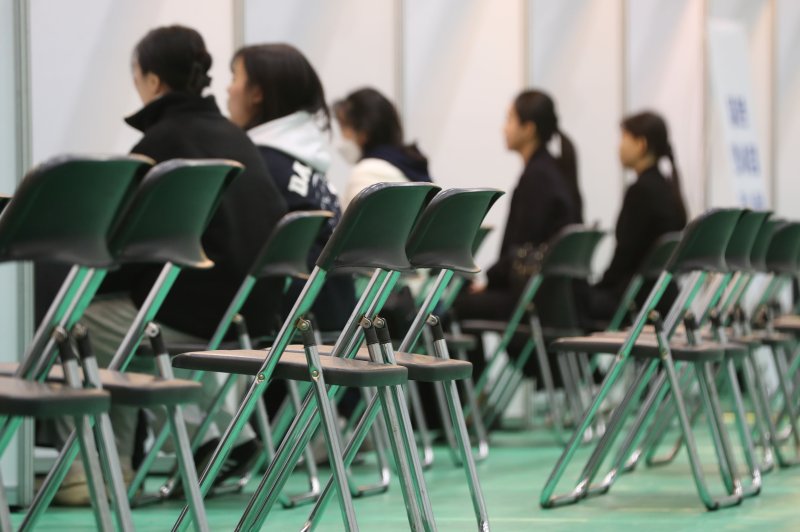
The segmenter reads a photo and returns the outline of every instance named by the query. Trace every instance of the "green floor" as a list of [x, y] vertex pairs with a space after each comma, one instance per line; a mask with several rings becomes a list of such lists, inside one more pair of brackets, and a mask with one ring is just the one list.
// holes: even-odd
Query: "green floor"
[[[762, 494], [738, 507], [715, 512], [706, 512], [697, 498], [684, 453], [672, 466], [655, 469], [643, 469], [623, 477], [608, 495], [585, 501], [577, 505], [551, 510], [541, 510], [537, 496], [560, 450], [546, 432], [502, 432], [494, 434], [490, 458], [478, 466], [482, 481], [493, 531], [543, 530], [621, 530], [625, 527], [647, 531], [715, 530], [800, 531], [800, 469], [776, 471], [765, 476]], [[452, 466], [445, 448], [437, 449], [436, 464], [426, 475], [439, 531], [475, 530], [473, 515], [462, 471]], [[401, 494], [394, 484], [387, 494], [354, 501], [361, 530], [399, 531], [408, 529]], [[212, 530], [233, 530], [248, 496], [240, 494], [211, 499], [207, 505]], [[46, 514], [37, 530], [94, 530], [92, 518], [88, 510], [53, 508]], [[177, 502], [134, 510], [134, 519], [138, 530], [169, 531], [180, 509]], [[298, 530], [306, 516], [308, 507], [292, 510], [277, 509], [268, 518], [266, 530]], [[342, 530], [338, 508], [334, 502], [329, 507], [319, 531]], [[373, 471], [362, 466], [355, 470], [361, 480], [369, 480]], [[707, 440], [701, 437], [700, 444], [703, 457], [713, 458]], [[303, 484], [298, 475], [292, 482], [296, 488]], [[719, 492], [720, 484], [714, 483], [711, 487]], [[18, 523], [22, 516], [14, 515], [14, 522]]]

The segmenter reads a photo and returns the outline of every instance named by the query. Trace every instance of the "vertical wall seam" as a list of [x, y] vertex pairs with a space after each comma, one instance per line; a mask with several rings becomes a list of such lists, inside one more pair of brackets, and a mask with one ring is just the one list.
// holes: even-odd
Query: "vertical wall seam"
[[[25, 172], [32, 164], [32, 142], [30, 96], [30, 9], [29, 0], [21, 0], [13, 2], [14, 8], [15, 81], [17, 154], [16, 169], [17, 179], [21, 179]], [[33, 452], [33, 420], [26, 420], [18, 432], [17, 448], [18, 465], [16, 502], [9, 499], [9, 503], [27, 506], [32, 502], [34, 489]], [[17, 307], [18, 325], [17, 336], [18, 353], [24, 353], [27, 338], [33, 337], [33, 268], [28, 264], [17, 264], [16, 273], [19, 282], [17, 288]]]

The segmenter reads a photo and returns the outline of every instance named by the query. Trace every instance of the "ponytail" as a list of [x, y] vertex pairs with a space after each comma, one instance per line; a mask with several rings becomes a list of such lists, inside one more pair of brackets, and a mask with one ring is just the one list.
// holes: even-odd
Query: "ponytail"
[[583, 219], [583, 204], [579, 185], [577, 156], [575, 147], [571, 139], [561, 131], [557, 130], [553, 138], [558, 140], [558, 150], [551, 150], [551, 155], [555, 158], [559, 168], [567, 183], [578, 217], [578, 221], [582, 223]]
[[553, 99], [545, 92], [531, 89], [523, 91], [515, 98], [513, 106], [520, 123], [531, 122], [535, 124], [539, 141], [548, 151], [555, 160], [566, 182], [578, 218], [582, 221], [582, 200], [579, 187], [576, 151], [572, 141], [559, 129], [559, 122]]
[[668, 162], [671, 170], [667, 176], [672, 186], [672, 190], [676, 200], [676, 204], [679, 205], [685, 219], [687, 214], [683, 198], [681, 182], [677, 165], [675, 159], [674, 153], [671, 145], [668, 141], [666, 147], [664, 156]]

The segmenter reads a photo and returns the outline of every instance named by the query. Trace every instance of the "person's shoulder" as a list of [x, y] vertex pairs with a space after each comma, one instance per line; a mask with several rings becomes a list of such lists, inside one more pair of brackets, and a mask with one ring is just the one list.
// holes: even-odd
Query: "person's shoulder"
[[370, 176], [374, 177], [379, 181], [389, 181], [394, 182], [407, 180], [404, 174], [397, 167], [382, 159], [374, 158], [365, 158], [358, 162], [352, 169], [351, 175], [355, 177], [362, 176]]

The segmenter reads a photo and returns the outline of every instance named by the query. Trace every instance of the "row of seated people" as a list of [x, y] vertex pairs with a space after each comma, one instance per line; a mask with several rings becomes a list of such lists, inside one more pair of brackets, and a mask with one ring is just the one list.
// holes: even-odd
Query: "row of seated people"
[[[427, 160], [416, 146], [405, 144], [399, 115], [390, 101], [372, 88], [357, 90], [332, 106], [343, 139], [338, 149], [354, 166], [342, 201], [325, 177], [331, 160], [328, 144], [331, 119], [320, 79], [303, 54], [289, 45], [274, 44], [243, 47], [232, 57], [228, 105], [230, 120], [222, 115], [213, 97], [202, 95], [210, 83], [211, 58], [200, 35], [192, 29], [174, 26], [152, 30], [136, 46], [133, 56], [133, 81], [144, 107], [125, 121], [144, 135], [131, 151], [159, 162], [175, 158], [213, 158], [239, 161], [246, 169], [226, 193], [204, 236], [204, 246], [217, 267], [210, 270], [185, 272], [176, 283], [157, 316], [167, 343], [199, 342], [210, 337], [219, 318], [275, 224], [287, 210], [324, 209], [334, 213], [308, 260], [314, 261], [336, 225], [343, 207], [363, 188], [374, 182], [431, 182]], [[488, 272], [488, 285], [474, 284], [456, 301], [455, 310], [460, 319], [508, 316], [523, 285], [515, 271], [515, 260], [534, 252], [567, 225], [582, 222], [582, 202], [579, 191], [575, 147], [560, 131], [554, 101], [542, 91], [526, 90], [509, 107], [505, 129], [506, 147], [520, 155], [525, 167], [513, 193], [498, 261]], [[575, 301], [587, 320], [606, 320], [647, 251], [660, 235], [683, 228], [687, 219], [666, 125], [658, 115], [647, 112], [625, 118], [621, 126], [620, 161], [637, 174], [636, 182], [627, 188], [616, 229], [617, 247], [610, 266], [597, 286], [575, 286]], [[88, 308], [84, 320], [92, 332], [93, 347], [101, 366], [108, 363], [159, 272], [156, 268], [127, 266], [109, 275], [101, 290], [103, 297]], [[285, 312], [300, 289], [294, 285], [285, 296], [279, 283], [264, 282], [256, 288], [243, 312], [254, 336], [268, 334], [274, 325], [260, 317]], [[314, 310], [321, 330], [339, 330], [356, 298], [352, 279], [342, 276], [327, 284]], [[132, 475], [140, 415], [132, 408], [115, 406], [111, 416], [123, 465]], [[246, 469], [258, 446], [255, 431], [244, 429], [231, 456], [233, 473]], [[64, 275], [52, 269], [37, 269], [37, 301], [48, 302]], [[81, 472], [74, 471], [76, 490], [61, 492], [61, 503], [84, 503], [89, 500]], [[211, 449], [232, 413], [223, 408], [203, 448]], [[557, 319], [558, 312], [548, 312], [548, 288], [544, 286], [536, 302], [544, 319]], [[479, 348], [469, 355], [478, 378], [485, 359]], [[186, 409], [190, 428], [198, 423], [206, 406], [200, 403], [196, 415]], [[218, 385], [211, 379], [205, 383], [211, 390]]]

